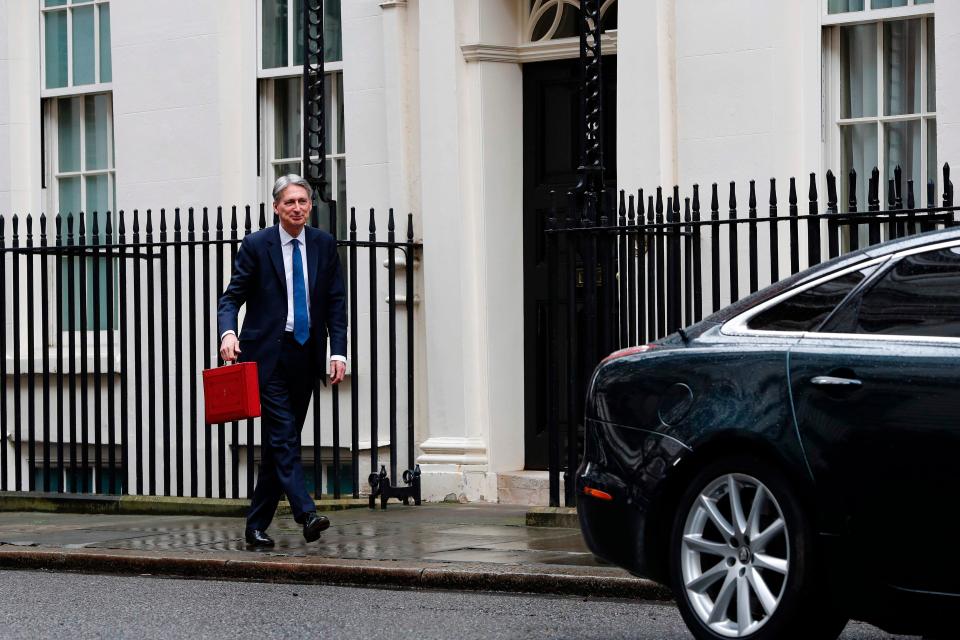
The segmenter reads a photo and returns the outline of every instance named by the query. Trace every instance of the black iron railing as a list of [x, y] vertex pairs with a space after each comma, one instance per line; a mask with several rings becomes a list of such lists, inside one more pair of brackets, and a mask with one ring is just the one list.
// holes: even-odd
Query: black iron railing
[[[220, 364], [216, 331], [216, 300], [226, 285], [242, 237], [267, 226], [268, 207], [195, 209], [125, 214], [0, 217], [0, 442], [0, 490], [244, 498], [252, 494], [259, 449], [257, 420], [205, 426], [200, 370]], [[343, 385], [314, 390], [312, 415], [304, 429], [313, 434], [312, 455], [305, 450], [305, 473], [316, 494], [360, 496], [361, 450], [369, 446], [369, 472], [379, 472], [381, 448], [389, 449], [389, 474], [396, 485], [401, 446], [406, 445], [407, 468], [414, 469], [414, 260], [420, 248], [413, 235], [411, 215], [404, 236], [398, 240], [391, 209], [384, 239], [371, 209], [367, 236], [361, 240], [353, 210], [345, 239], [338, 241], [348, 280], [351, 372]], [[378, 295], [378, 280], [386, 279], [387, 299]], [[349, 393], [349, 408], [341, 407], [341, 395]], [[387, 316], [388, 327], [378, 327], [378, 316]], [[381, 359], [389, 363], [386, 372], [377, 368]]]
[[[875, 169], [869, 179], [867, 210], [861, 212], [855, 195], [851, 195], [846, 212], [839, 211], [836, 180], [830, 171], [825, 177], [828, 195], [825, 206], [818, 200], [817, 177], [811, 173], [804, 215], [795, 179], [790, 178], [786, 210], [781, 206], [775, 179], [770, 182], [766, 211], [760, 212], [755, 182], [750, 180], [745, 218], [738, 206], [736, 183], [730, 183], [725, 211], [721, 212], [718, 184], [712, 185], [708, 212], [702, 209], [698, 185], [681, 201], [678, 186], [665, 198], [661, 187], [652, 195], [620, 193], [618, 208], [600, 198], [600, 206], [570, 193], [564, 216], [556, 206], [548, 223], [547, 246], [550, 273], [549, 318], [547, 325], [549, 388], [547, 423], [549, 438], [550, 505], [560, 506], [559, 479], [565, 473], [564, 503], [570, 507], [576, 503], [571, 475], [580, 461], [584, 393], [591, 373], [602, 357], [617, 349], [654, 341], [702, 319], [706, 315], [784, 277], [838, 255], [887, 240], [960, 223], [960, 207], [955, 206], [949, 165], [943, 166], [943, 193], [938, 199], [932, 183], [928, 184], [924, 207], [909, 180], [904, 191], [899, 168], [888, 182], [886, 209], [881, 209], [879, 172]], [[849, 194], [856, 194], [856, 173], [849, 174]]]

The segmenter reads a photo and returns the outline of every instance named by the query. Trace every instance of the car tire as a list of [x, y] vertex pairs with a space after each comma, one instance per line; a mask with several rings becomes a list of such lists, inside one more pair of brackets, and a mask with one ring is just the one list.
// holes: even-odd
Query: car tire
[[679, 501], [671, 530], [669, 548], [669, 573], [671, 586], [682, 616], [694, 636], [702, 640], [741, 638], [750, 640], [835, 639], [842, 631], [848, 619], [833, 605], [814, 561], [814, 533], [793, 487], [776, 468], [752, 456], [742, 455], [714, 461], [696, 475]]

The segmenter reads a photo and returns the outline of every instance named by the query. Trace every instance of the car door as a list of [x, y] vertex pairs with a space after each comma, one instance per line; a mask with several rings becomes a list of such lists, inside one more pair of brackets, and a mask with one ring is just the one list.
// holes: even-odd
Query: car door
[[832, 513], [860, 563], [858, 569], [885, 583], [906, 588], [960, 593], [960, 555], [954, 549], [960, 489], [960, 250], [955, 245], [908, 251], [896, 257], [814, 333], [807, 333], [791, 351], [789, 371], [795, 418], [822, 503]]

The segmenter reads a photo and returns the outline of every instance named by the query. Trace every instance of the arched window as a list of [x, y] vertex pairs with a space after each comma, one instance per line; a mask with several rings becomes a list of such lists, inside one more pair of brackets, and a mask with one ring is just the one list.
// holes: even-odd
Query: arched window
[[[577, 15], [580, 5], [579, 0], [528, 0], [529, 11], [526, 22], [525, 37], [527, 42], [544, 41], [578, 36]], [[601, 5], [601, 20], [604, 31], [615, 30], [617, 26], [617, 0], [604, 0]]]

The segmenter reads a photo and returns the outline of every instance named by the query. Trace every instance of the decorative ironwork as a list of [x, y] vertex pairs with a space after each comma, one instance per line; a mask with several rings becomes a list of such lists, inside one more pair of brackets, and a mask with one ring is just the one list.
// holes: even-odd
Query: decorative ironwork
[[[564, 38], [577, 36], [577, 15], [581, 4], [579, 0], [529, 0], [529, 11], [525, 31], [525, 41], [532, 42]], [[605, 30], [616, 28], [617, 12], [617, 0], [603, 0], [599, 10], [601, 21]]]
[[303, 133], [302, 156], [303, 176], [312, 186], [320, 199], [325, 202], [329, 202], [329, 198], [326, 194], [326, 153], [324, 41], [324, 11], [323, 0], [302, 0], [304, 32], [303, 45]]
[[409, 469], [403, 472], [402, 479], [406, 486], [393, 486], [385, 466], [381, 466], [380, 473], [370, 473], [368, 480], [371, 487], [371, 493], [369, 497], [369, 508], [374, 509], [377, 499], [379, 498], [382, 510], [386, 509], [389, 498], [396, 498], [402, 501], [404, 505], [409, 505], [409, 500], [413, 499], [415, 505], [421, 505], [421, 471], [418, 464], [411, 470]]
[[595, 214], [602, 215], [600, 209], [603, 205], [604, 177], [603, 118], [603, 95], [601, 42], [602, 26], [600, 20], [601, 0], [583, 0], [580, 4], [579, 17], [580, 21], [581, 103], [583, 118], [581, 131], [583, 146], [581, 166], [579, 167], [580, 179], [576, 191], [584, 196], [584, 216], [589, 208], [593, 208]]

